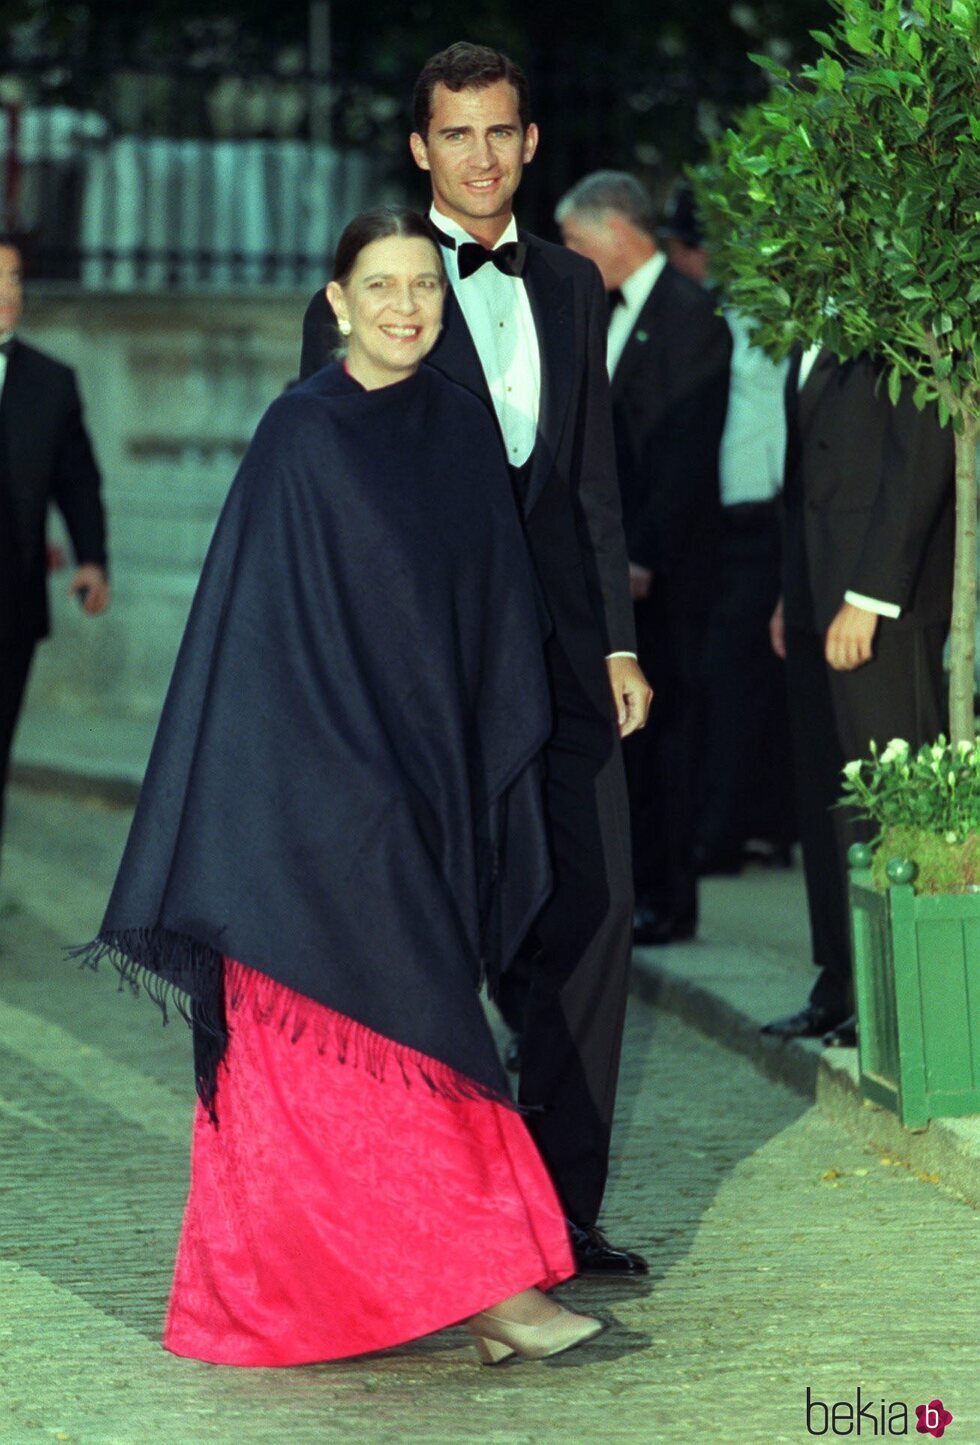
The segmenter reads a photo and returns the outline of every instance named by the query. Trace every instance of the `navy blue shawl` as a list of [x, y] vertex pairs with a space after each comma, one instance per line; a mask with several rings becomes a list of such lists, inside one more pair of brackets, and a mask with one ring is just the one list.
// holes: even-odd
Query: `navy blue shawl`
[[142, 983], [165, 1010], [169, 998], [194, 1022], [198, 1092], [213, 1114], [218, 1067], [228, 1039], [221, 958], [233, 958], [293, 992], [264, 988], [261, 1016], [296, 1035], [323, 1011], [304, 1007], [311, 999], [335, 1012], [336, 1049], [381, 1070], [393, 1056], [407, 1080], [419, 1076], [448, 1096], [505, 1096], [508, 1088], [477, 996], [481, 978], [506, 967], [548, 894], [550, 874], [536, 758], [552, 726], [540, 622], [524, 539], [493, 425], [481, 403], [429, 367], [391, 387], [367, 392], [333, 364], [274, 402], [258, 427], [221, 514], [185, 631], [129, 838], [101, 931], [78, 955], [93, 966], [106, 955], [135, 987]]

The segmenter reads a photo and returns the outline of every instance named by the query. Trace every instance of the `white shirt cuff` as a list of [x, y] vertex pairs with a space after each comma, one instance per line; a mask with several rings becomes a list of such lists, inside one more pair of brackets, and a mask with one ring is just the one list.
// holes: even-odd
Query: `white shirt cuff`
[[626, 657], [634, 660], [638, 660], [636, 652], [619, 651], [611, 653], [605, 656], [607, 661], [613, 658], [620, 657]]
[[900, 606], [848, 590], [845, 594], [845, 601], [859, 608], [893, 620], [898, 619], [902, 610]]

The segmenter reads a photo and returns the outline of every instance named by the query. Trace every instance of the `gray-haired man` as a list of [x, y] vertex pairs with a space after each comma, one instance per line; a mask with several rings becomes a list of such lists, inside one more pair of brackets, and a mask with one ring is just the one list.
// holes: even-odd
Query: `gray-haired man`
[[566, 245], [598, 264], [611, 304], [606, 359], [611, 378], [618, 468], [641, 665], [654, 687], [656, 701], [647, 730], [626, 749], [633, 833], [633, 862], [637, 904], [633, 939], [640, 945], [660, 944], [693, 936], [698, 916], [694, 826], [699, 720], [699, 664], [708, 613], [716, 584], [719, 537], [718, 454], [727, 398], [730, 335], [709, 294], [670, 265], [656, 241], [654, 209], [647, 191], [628, 172], [602, 171], [585, 177], [560, 201], [556, 214]]

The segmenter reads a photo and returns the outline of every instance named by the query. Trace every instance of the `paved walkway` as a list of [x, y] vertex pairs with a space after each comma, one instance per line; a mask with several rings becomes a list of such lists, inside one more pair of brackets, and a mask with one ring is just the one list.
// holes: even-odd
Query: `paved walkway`
[[[837, 1408], [839, 1434], [860, 1388], [865, 1439], [882, 1411], [942, 1399], [955, 1418], [945, 1437], [956, 1445], [980, 1441], [980, 1384], [977, 1367], [976, 1212], [890, 1157], [869, 1150], [787, 1085], [766, 1078], [750, 1061], [639, 998], [631, 1008], [608, 1220], [611, 1234], [648, 1252], [652, 1272], [644, 1284], [572, 1282], [562, 1296], [605, 1315], [611, 1328], [591, 1347], [550, 1363], [481, 1370], [458, 1329], [364, 1361], [273, 1372], [225, 1370], [173, 1359], [157, 1343], [185, 1188], [191, 1089], [184, 1028], [160, 1029], [147, 1001], [117, 995], [111, 978], [79, 973], [59, 961], [59, 946], [88, 936], [96, 925], [126, 826], [124, 811], [14, 790], [0, 922], [0, 1443], [57, 1440], [119, 1445], [263, 1442], [597, 1442], [807, 1441], [806, 1393]], [[728, 925], [736, 968], [757, 935], [761, 949], [781, 933], [789, 961], [800, 929], [791, 916], [798, 878], [756, 874], [708, 890], [704, 948], [722, 949]], [[807, 973], [798, 956], [785, 966], [793, 988]], [[828, 1419], [815, 1404], [809, 1431], [821, 1433]]]

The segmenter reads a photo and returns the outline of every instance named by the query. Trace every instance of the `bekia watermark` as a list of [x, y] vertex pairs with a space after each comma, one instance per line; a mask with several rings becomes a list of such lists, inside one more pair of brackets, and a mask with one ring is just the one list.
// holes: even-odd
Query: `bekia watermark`
[[914, 1419], [914, 1432], [939, 1439], [954, 1418], [938, 1398], [915, 1407], [912, 1412], [903, 1401], [888, 1401], [864, 1396], [859, 1386], [853, 1400], [824, 1401], [814, 1396], [811, 1387], [806, 1388], [806, 1426], [808, 1434], [815, 1436], [866, 1437], [904, 1436], [909, 1434]]

